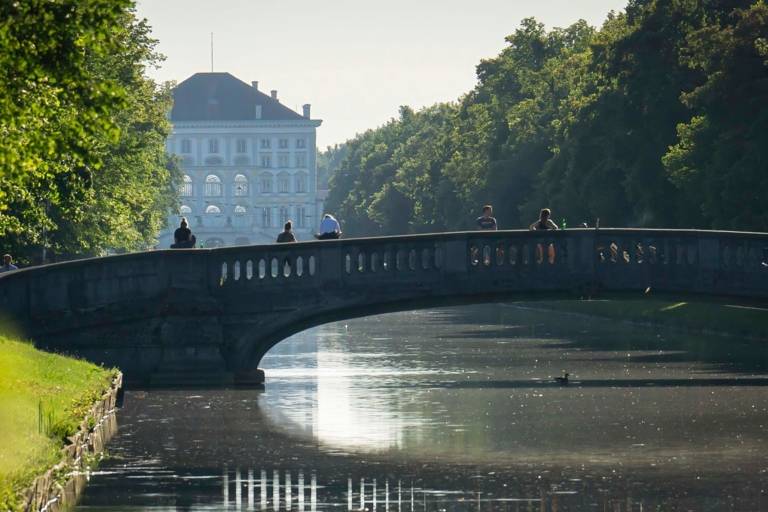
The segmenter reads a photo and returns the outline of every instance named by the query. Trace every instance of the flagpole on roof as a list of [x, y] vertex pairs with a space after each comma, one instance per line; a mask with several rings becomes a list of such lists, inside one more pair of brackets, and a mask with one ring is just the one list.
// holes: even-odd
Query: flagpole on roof
[[211, 60], [211, 72], [215, 71], [214, 70], [214, 47], [213, 36], [213, 32], [211, 32], [210, 37], [210, 43], [211, 49], [210, 47], [211, 56], [210, 54]]

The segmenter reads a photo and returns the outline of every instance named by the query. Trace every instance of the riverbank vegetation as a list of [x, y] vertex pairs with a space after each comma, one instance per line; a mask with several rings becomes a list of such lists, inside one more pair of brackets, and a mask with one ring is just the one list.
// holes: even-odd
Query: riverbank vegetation
[[588, 225], [621, 226], [768, 230], [768, 172], [768, 6], [765, 1], [743, 0], [732, 2], [631, 0], [623, 13], [610, 13], [600, 30], [580, 21], [566, 28], [549, 30], [534, 19], [527, 19], [506, 39], [507, 45], [500, 54], [477, 65], [478, 85], [456, 102], [437, 105], [418, 111], [402, 106], [398, 117], [345, 143], [345, 157], [331, 177], [327, 209], [338, 214], [349, 236], [470, 229], [481, 205], [492, 202], [501, 228], [523, 228], [535, 219], [541, 206], [553, 207], [556, 220], [567, 219], [568, 226]]
[[173, 161], [165, 153], [165, 141], [171, 127], [166, 117], [172, 101], [169, 85], [159, 85], [146, 76], [145, 69], [160, 62], [147, 22], [136, 19], [133, 0], [95, 0], [83, 3], [77, 0], [0, 2], [0, 182], [0, 247], [25, 263], [41, 260], [43, 253], [50, 260], [151, 247], [175, 199], [175, 182], [180, 176]]
[[110, 386], [117, 371], [102, 368], [86, 362], [37, 350], [31, 344], [0, 335], [0, 440], [0, 510], [15, 510], [17, 504], [17, 494], [32, 482], [34, 478], [58, 462], [61, 457], [60, 450], [67, 436], [74, 434], [78, 426], [92, 406]]

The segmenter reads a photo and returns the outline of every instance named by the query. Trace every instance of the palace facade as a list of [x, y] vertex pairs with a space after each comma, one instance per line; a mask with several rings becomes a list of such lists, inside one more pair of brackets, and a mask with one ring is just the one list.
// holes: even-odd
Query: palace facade
[[167, 248], [173, 241], [173, 233], [181, 217], [186, 217], [200, 247], [213, 247], [273, 243], [287, 220], [293, 220], [295, 234], [299, 240], [309, 240], [317, 229], [322, 211], [322, 200], [317, 188], [316, 155], [316, 130], [322, 121], [310, 118], [310, 105], [304, 104], [302, 115], [280, 103], [275, 89], [268, 95], [259, 91], [258, 82], [246, 83], [227, 73], [197, 73], [180, 83], [174, 90], [174, 103], [170, 118], [174, 129], [167, 142], [167, 152], [178, 155], [182, 162], [183, 182], [179, 190], [180, 209], [171, 215], [168, 228], [161, 233], [158, 247]]

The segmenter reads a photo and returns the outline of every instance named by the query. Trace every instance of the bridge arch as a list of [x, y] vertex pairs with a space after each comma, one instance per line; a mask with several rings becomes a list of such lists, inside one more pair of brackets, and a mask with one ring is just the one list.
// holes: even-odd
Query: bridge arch
[[768, 302], [768, 234], [704, 231], [609, 229], [578, 229], [555, 232], [510, 231], [446, 233], [196, 250], [156, 251], [77, 261], [28, 269], [0, 276], [0, 308], [41, 346], [71, 352], [124, 369], [128, 378], [144, 378], [154, 373], [217, 370], [251, 383], [262, 378], [256, 366], [271, 347], [297, 331], [331, 321], [379, 313], [443, 305], [525, 298], [600, 296], [606, 294], [640, 295], [650, 288], [654, 293], [732, 297]]

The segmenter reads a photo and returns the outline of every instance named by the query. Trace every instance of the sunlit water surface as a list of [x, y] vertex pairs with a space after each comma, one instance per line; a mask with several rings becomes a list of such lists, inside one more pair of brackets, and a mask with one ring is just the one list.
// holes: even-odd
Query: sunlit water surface
[[[297, 335], [278, 345], [261, 363], [267, 374], [267, 390], [128, 390], [119, 418], [120, 430], [109, 446], [111, 456], [92, 476], [79, 510], [273, 510], [361, 509], [399, 512], [457, 510], [541, 511], [768, 510], [768, 347], [760, 342], [686, 335], [614, 322], [495, 304], [384, 315], [326, 325]], [[553, 381], [565, 370], [571, 374], [567, 387]]]

